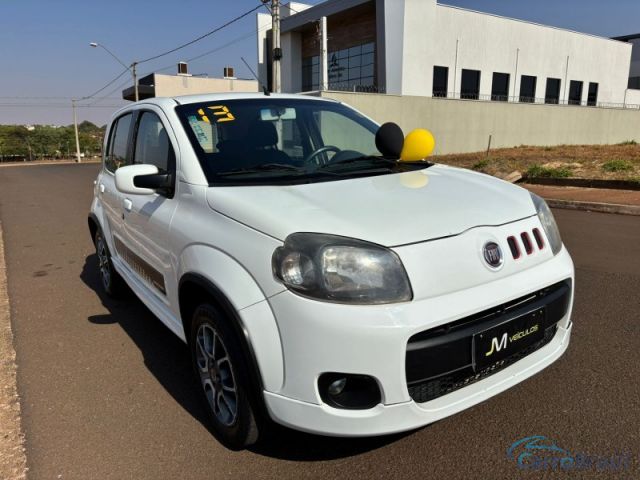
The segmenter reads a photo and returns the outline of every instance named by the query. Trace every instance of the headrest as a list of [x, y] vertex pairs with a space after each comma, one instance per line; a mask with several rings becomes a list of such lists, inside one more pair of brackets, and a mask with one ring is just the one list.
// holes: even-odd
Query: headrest
[[272, 122], [264, 121], [259, 121], [252, 125], [249, 132], [250, 142], [256, 147], [271, 147], [277, 145], [278, 141], [278, 135], [275, 126]]

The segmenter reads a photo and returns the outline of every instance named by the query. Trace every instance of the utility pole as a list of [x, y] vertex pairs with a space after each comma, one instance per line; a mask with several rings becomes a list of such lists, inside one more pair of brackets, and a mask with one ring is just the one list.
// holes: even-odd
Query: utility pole
[[136, 69], [137, 65], [137, 62], [133, 62], [131, 65], [131, 69], [133, 78], [134, 89], [135, 95], [135, 101], [138, 102], [139, 100], [139, 95], [137, 77], [137, 73]]
[[78, 125], [77, 121], [76, 104], [76, 100], [72, 98], [72, 103], [74, 123], [75, 136], [76, 146], [76, 162], [79, 163], [81, 162], [81, 157], [79, 140]]
[[272, 20], [273, 54], [272, 52], [272, 90], [276, 93], [281, 93], [281, 64], [282, 52], [280, 40], [280, 0], [272, 0], [271, 6]]

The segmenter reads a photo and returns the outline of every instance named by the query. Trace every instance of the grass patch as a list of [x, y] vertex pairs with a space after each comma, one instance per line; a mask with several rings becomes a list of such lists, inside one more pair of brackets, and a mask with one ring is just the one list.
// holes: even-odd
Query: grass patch
[[637, 142], [634, 140], [629, 140], [619, 143], [618, 145], [622, 146], [633, 145], [637, 145]]
[[488, 166], [489, 162], [487, 159], [484, 159], [477, 162], [472, 165], [472, 169], [477, 171], [481, 171], [483, 170]]
[[602, 165], [602, 170], [609, 172], [623, 172], [633, 170], [634, 166], [630, 161], [620, 159], [616, 159], [607, 162]]
[[563, 167], [555, 168], [545, 167], [538, 165], [533, 165], [528, 168], [527, 173], [527, 177], [532, 178], [566, 178], [571, 176], [572, 172], [569, 168]]

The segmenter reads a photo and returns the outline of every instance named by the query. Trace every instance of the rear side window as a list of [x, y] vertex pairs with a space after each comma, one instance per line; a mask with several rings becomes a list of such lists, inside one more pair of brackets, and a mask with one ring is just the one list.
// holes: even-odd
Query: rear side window
[[157, 115], [151, 112], [143, 112], [139, 121], [135, 145], [134, 164], [149, 164], [157, 166], [159, 170], [166, 171], [170, 170], [173, 161], [174, 153], [168, 136], [165, 127]]
[[129, 164], [127, 156], [128, 152], [128, 145], [129, 133], [133, 114], [129, 113], [117, 119], [112, 129], [106, 156], [105, 157], [105, 166], [107, 170], [114, 172], [120, 167]]

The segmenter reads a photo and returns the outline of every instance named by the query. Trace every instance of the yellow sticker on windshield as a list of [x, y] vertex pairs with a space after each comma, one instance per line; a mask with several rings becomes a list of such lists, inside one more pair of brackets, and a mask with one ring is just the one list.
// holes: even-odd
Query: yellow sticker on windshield
[[206, 115], [203, 109], [199, 109], [197, 113], [200, 115], [202, 121], [206, 121], [204, 122], [210, 123], [210, 121], [208, 117]]
[[226, 122], [235, 120], [234, 116], [229, 110], [227, 106], [221, 105], [212, 106], [208, 107], [208, 108], [213, 111], [215, 116], [220, 117], [217, 119], [217, 123]]

